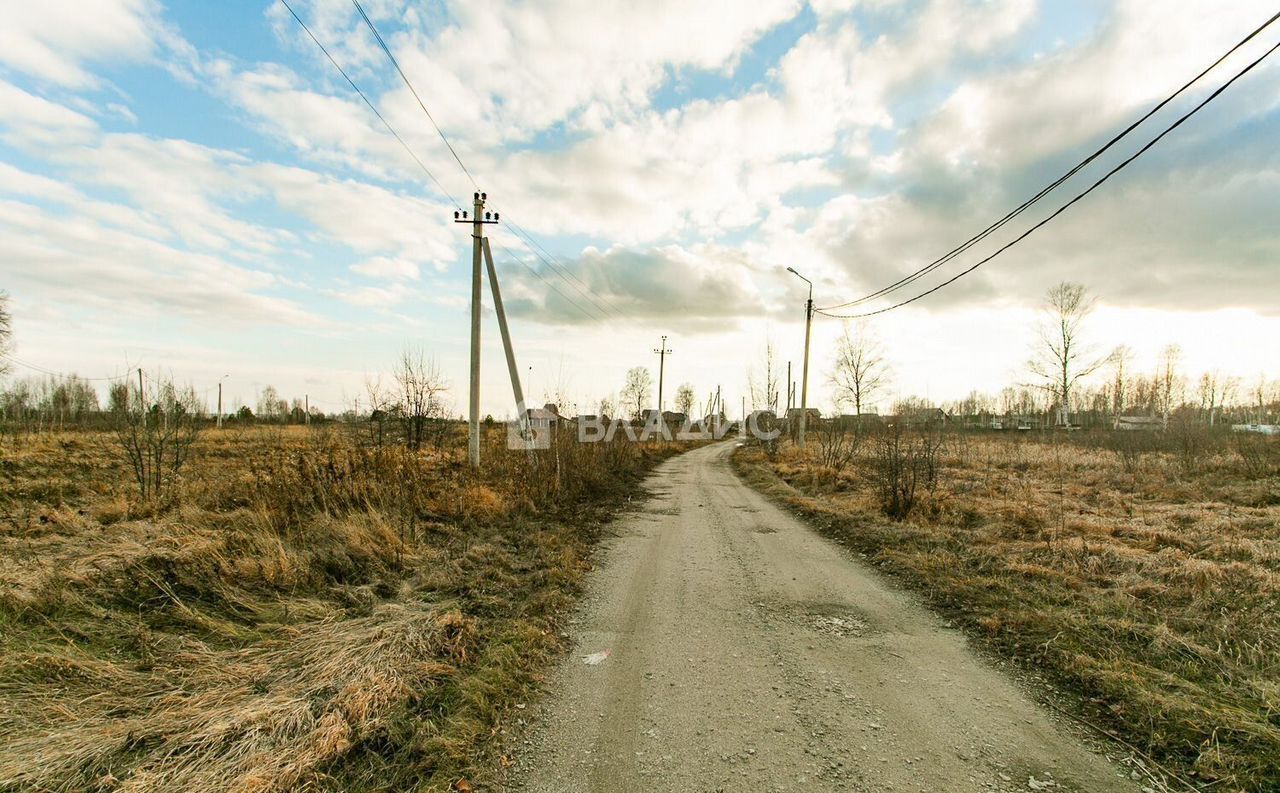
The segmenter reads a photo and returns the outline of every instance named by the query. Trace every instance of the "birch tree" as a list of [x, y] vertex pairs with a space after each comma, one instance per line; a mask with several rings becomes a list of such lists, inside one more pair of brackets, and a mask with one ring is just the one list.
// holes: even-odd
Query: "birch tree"
[[1037, 380], [1037, 385], [1053, 396], [1058, 404], [1058, 424], [1068, 426], [1072, 392], [1077, 383], [1098, 369], [1107, 359], [1096, 357], [1084, 339], [1083, 324], [1094, 308], [1095, 301], [1082, 284], [1064, 281], [1049, 289], [1042, 306], [1038, 337], [1028, 368]]
[[835, 365], [829, 379], [834, 391], [834, 398], [837, 405], [853, 405], [856, 414], [861, 415], [864, 409], [887, 384], [889, 379], [889, 368], [878, 340], [874, 337], [865, 323], [860, 323], [853, 334], [847, 324], [838, 342]]

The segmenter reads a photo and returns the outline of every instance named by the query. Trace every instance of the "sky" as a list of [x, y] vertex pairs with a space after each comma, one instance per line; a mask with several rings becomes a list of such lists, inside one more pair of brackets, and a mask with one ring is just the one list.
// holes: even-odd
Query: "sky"
[[[347, 0], [297, 0], [292, 7], [413, 152], [406, 153], [279, 1], [161, 2], [157, 0], [4, 0], [0, 62], [0, 288], [11, 294], [16, 358], [44, 369], [106, 379], [138, 367], [167, 373], [208, 395], [223, 380], [227, 406], [251, 404], [265, 384], [331, 412], [348, 406], [408, 348], [436, 359], [459, 414], [466, 407], [471, 253], [469, 232], [452, 215], [479, 188], [502, 220], [489, 228], [524, 387], [534, 401], [557, 395], [586, 412], [621, 388], [627, 368], [659, 365], [654, 350], [667, 335], [666, 400], [685, 382], [702, 398], [719, 386], [732, 410], [772, 344], [779, 367], [801, 368], [806, 286], [787, 266], [813, 280], [816, 305], [834, 305], [876, 290], [938, 257], [1020, 204], [1205, 67], [1275, 12], [1268, 2], [1101, 0], [785, 0], [619, 3], [578, 0], [470, 3], [368, 0], [362, 4], [472, 179], [461, 167]], [[1180, 343], [1186, 370], [1280, 377], [1280, 54], [1268, 59], [1120, 174], [1054, 221], [949, 288], [854, 327], [880, 340], [894, 373], [881, 402], [909, 393], [940, 401], [1024, 381], [1038, 303], [1054, 282], [1080, 281], [1099, 299], [1085, 333], [1099, 354], [1122, 342], [1136, 350], [1136, 367], [1154, 369], [1160, 348]], [[1280, 39], [1279, 22], [1035, 208], [900, 297], [920, 292], [983, 258], [1078, 193]], [[513, 405], [495, 319], [484, 298], [482, 412], [506, 416]], [[830, 406], [829, 372], [842, 320], [815, 318], [809, 402]]]

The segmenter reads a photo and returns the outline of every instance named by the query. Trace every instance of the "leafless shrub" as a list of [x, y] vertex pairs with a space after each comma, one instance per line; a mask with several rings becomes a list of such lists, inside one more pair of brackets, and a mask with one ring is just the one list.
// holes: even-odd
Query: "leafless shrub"
[[1153, 434], [1149, 432], [1116, 430], [1107, 434], [1103, 444], [1106, 449], [1115, 453], [1119, 459], [1126, 474], [1134, 474], [1141, 466], [1143, 461], [1158, 445]]
[[849, 466], [861, 445], [863, 437], [859, 428], [837, 418], [820, 421], [816, 434], [818, 450], [818, 461], [821, 467], [833, 473], [838, 473]]
[[1253, 479], [1259, 479], [1271, 476], [1280, 476], [1280, 439], [1258, 434], [1238, 433], [1232, 438], [1232, 446], [1241, 463], [1241, 467], [1245, 475]]
[[144, 501], [156, 499], [182, 468], [200, 431], [201, 409], [198, 397], [192, 387], [179, 388], [168, 378], [153, 378], [149, 387], [144, 390], [130, 389], [129, 398], [117, 403], [112, 416], [113, 428], [119, 451], [129, 465]]
[[937, 485], [939, 468], [938, 459], [943, 442], [942, 434], [935, 426], [925, 425], [914, 428], [904, 428], [899, 422], [883, 431], [876, 439], [872, 471], [873, 480], [883, 513], [893, 520], [905, 520], [917, 504], [920, 489], [931, 490]]
[[1186, 474], [1196, 473], [1203, 468], [1205, 461], [1217, 451], [1221, 445], [1221, 435], [1212, 428], [1186, 417], [1178, 417], [1171, 421], [1165, 435], [1166, 444], [1173, 453]]
[[405, 429], [405, 443], [411, 449], [419, 449], [425, 442], [439, 446], [447, 434], [447, 383], [435, 362], [421, 351], [404, 351], [394, 374], [401, 391], [400, 413]]

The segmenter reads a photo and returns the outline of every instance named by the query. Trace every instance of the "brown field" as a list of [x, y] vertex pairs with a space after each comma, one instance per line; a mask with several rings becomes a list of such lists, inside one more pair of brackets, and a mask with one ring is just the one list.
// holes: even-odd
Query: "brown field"
[[625, 444], [562, 445], [531, 460], [504, 448], [502, 431], [489, 432], [484, 474], [470, 473], [458, 435], [437, 449], [412, 452], [399, 446], [369, 447], [331, 426], [207, 431], [196, 442], [191, 459], [160, 502], [142, 502], [109, 434], [87, 431], [5, 437], [0, 455], [0, 764], [0, 791], [353, 791], [469, 789], [501, 766], [496, 738], [537, 686], [539, 669], [562, 648], [557, 624], [570, 604], [598, 528], [654, 461], [676, 449]]
[[743, 447], [735, 459], [747, 480], [808, 516], [820, 530], [861, 553], [1000, 653], [1069, 692], [1070, 710], [1085, 723], [1122, 738], [1152, 763], [1159, 763], [1200, 790], [1280, 790], [1280, 464], [1280, 439], [1183, 443], [1172, 438], [1159, 449], [1126, 437], [1037, 435], [1032, 437], [943, 434], [934, 486], [923, 488], [914, 512], [898, 523], [884, 518], [877, 478], [883, 469], [876, 438], [863, 441], [846, 465], [822, 466], [822, 438], [804, 453], [785, 443], [770, 457], [759, 447]]

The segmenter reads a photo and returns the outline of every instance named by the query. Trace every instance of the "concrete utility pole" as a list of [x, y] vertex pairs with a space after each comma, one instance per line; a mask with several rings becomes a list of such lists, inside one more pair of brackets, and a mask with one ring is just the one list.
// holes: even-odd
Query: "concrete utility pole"
[[218, 382], [217, 422], [217, 428], [222, 430], [223, 424], [223, 381], [230, 375], [224, 375]]
[[787, 412], [788, 414], [793, 406], [794, 389], [792, 387], [792, 366], [791, 361], [788, 360], [787, 365], [787, 383], [788, 387], [787, 396]]
[[309, 394], [304, 394], [304, 424], [309, 426], [310, 422], [309, 401]]
[[658, 390], [658, 409], [660, 415], [662, 413], [663, 405], [663, 391], [664, 373], [665, 357], [674, 352], [666, 347], [667, 336], [663, 334], [661, 344], [659, 348], [652, 351], [660, 356], [660, 372]]
[[805, 307], [805, 339], [801, 386], [801, 413], [798, 427], [797, 444], [800, 448], [804, 448], [807, 417], [807, 388], [810, 351], [810, 338], [813, 310], [813, 285], [811, 281], [798, 273], [793, 267], [787, 267], [788, 271], [805, 281], [809, 286], [809, 292]]
[[455, 223], [472, 223], [473, 251], [472, 264], [470, 373], [469, 408], [469, 435], [468, 454], [469, 464], [474, 468], [478, 468], [480, 463], [479, 388], [481, 339], [481, 274], [482, 244], [484, 237], [483, 225], [497, 223], [497, 219], [490, 219], [489, 213], [482, 214], [488, 194], [476, 192], [473, 197], [473, 217], [468, 219], [466, 210], [454, 212]]
[[521, 385], [502, 300], [496, 271], [491, 253], [489, 242], [487, 238], [483, 240], [483, 249], [494, 306], [498, 321], [511, 383], [518, 413], [521, 434], [532, 454], [532, 437], [529, 432], [528, 414]]

